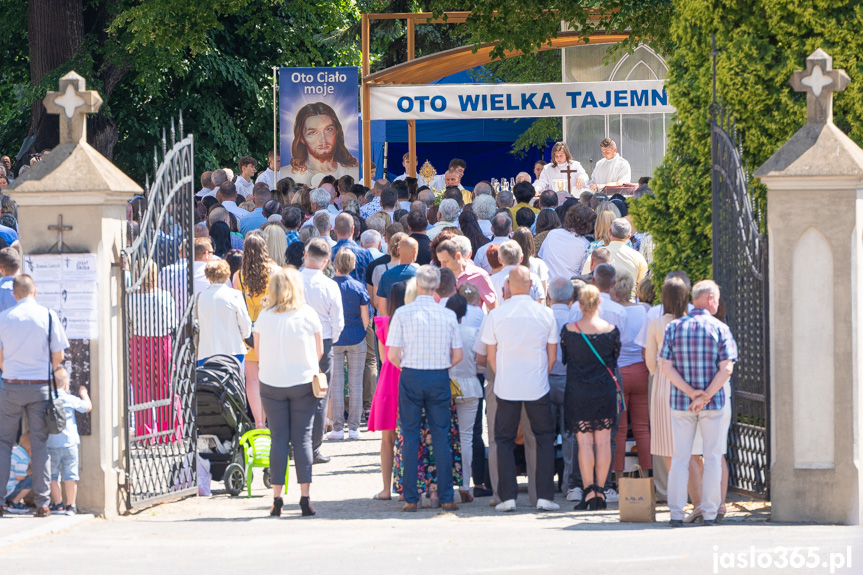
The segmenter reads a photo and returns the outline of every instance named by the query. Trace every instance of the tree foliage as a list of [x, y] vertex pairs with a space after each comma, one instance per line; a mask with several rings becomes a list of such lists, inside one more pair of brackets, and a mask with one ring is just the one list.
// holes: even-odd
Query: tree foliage
[[4, 120], [0, 148], [7, 153], [16, 153], [27, 130], [31, 104], [40, 101], [48, 90], [56, 89], [58, 78], [72, 68], [86, 78], [89, 88], [99, 90], [104, 102], [101, 112], [88, 121], [88, 136], [94, 136], [93, 123], [104, 119], [116, 133], [114, 140], [96, 147], [140, 182], [145, 172], [152, 170], [153, 148], [159, 144], [161, 131], [182, 108], [188, 132], [196, 134], [196, 170], [235, 166], [239, 156], [248, 154], [266, 162], [267, 150], [272, 147], [272, 67], [359, 65], [359, 38], [348, 31], [359, 21], [360, 4], [353, 0], [333, 0], [326, 4], [305, 0], [91, 0], [83, 4], [84, 38], [72, 58], [32, 84], [28, 68], [28, 4], [19, 0], [0, 0], [5, 29], [15, 31], [0, 36], [0, 53], [5, 65], [0, 71], [0, 120]]
[[[804, 3], [787, 0], [677, 0], [669, 34], [677, 49], [669, 58], [669, 77], [667, 85], [671, 102], [678, 110], [669, 138], [667, 153], [651, 184], [656, 196], [638, 201], [630, 211], [638, 228], [652, 232], [656, 245], [654, 272], [657, 278], [674, 269], [684, 269], [694, 278], [711, 277], [711, 158], [709, 130], [712, 76], [710, 33], [715, 32], [719, 54], [717, 62], [717, 91], [728, 113], [733, 116], [743, 137], [743, 160], [751, 172], [758, 168], [806, 122], [806, 94], [793, 92], [788, 81], [794, 71], [805, 68], [805, 58], [820, 46], [834, 57], [834, 68], [844, 68], [853, 79], [847, 90], [835, 97], [835, 123], [859, 144], [863, 141], [863, 41], [858, 32], [863, 26], [863, 5], [854, 0], [816, 0]], [[749, 187], [759, 207], [764, 208], [765, 188], [755, 179]]]

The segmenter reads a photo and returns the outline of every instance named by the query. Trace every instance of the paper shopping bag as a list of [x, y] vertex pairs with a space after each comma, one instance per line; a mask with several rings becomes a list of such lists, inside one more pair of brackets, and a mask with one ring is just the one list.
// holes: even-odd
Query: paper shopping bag
[[639, 472], [639, 477], [622, 477], [619, 481], [620, 494], [619, 503], [619, 521], [624, 522], [655, 522], [655, 510], [656, 506], [655, 487], [653, 478], [644, 476], [644, 471], [636, 464], [632, 469]]

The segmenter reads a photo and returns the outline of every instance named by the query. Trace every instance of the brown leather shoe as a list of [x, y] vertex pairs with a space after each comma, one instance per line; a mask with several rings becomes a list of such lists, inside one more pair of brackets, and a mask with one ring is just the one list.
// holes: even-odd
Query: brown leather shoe
[[441, 509], [448, 511], [454, 511], [459, 509], [459, 505], [454, 502], [450, 503], [445, 503], [441, 504]]
[[40, 518], [42, 518], [50, 516], [51, 514], [49, 507], [41, 507], [36, 509], [35, 513], [35, 517]]
[[405, 503], [403, 507], [402, 506], [402, 511], [407, 512], [417, 512], [418, 506], [416, 503]]

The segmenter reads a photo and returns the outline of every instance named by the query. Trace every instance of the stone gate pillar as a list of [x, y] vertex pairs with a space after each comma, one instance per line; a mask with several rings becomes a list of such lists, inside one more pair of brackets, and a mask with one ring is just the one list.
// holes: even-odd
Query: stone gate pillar
[[863, 487], [861, 433], [863, 406], [860, 392], [863, 333], [863, 245], [860, 238], [863, 219], [863, 150], [832, 123], [832, 94], [845, 88], [850, 78], [841, 70], [832, 70], [832, 58], [819, 48], [807, 60], [806, 71], [796, 72], [790, 81], [795, 90], [807, 92], [807, 123], [754, 174], [767, 186], [770, 276], [770, 318], [772, 459], [770, 477], [773, 520], [782, 521], [812, 521], [820, 523], [860, 524], [863, 517], [860, 495]]
[[20, 241], [24, 255], [56, 252], [59, 245], [64, 251], [95, 254], [97, 271], [95, 335], [89, 343], [90, 393], [93, 403], [90, 434], [81, 437], [78, 505], [84, 511], [109, 516], [118, 514], [118, 486], [124, 464], [121, 459], [125, 434], [123, 414], [123, 370], [122, 339], [119, 254], [124, 245], [124, 224], [127, 200], [143, 192], [139, 186], [86, 142], [86, 113], [97, 112], [102, 100], [95, 91], [86, 91], [84, 79], [72, 71], [60, 80], [60, 91], [48, 93], [44, 101], [47, 112], [60, 114], [60, 144], [6, 190], [18, 204]]

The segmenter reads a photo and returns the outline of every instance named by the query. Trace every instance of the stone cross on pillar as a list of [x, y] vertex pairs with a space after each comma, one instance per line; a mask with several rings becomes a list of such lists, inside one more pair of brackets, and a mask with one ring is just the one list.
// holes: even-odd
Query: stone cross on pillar
[[832, 57], [819, 48], [807, 58], [805, 71], [795, 71], [790, 82], [795, 91], [807, 93], [807, 119], [809, 124], [819, 124], [832, 123], [832, 106], [833, 92], [844, 91], [850, 80], [844, 70], [832, 70]]
[[73, 71], [69, 72], [59, 80], [59, 91], [48, 92], [43, 102], [47, 112], [53, 114], [58, 114], [60, 122], [59, 127], [60, 144], [77, 143], [86, 140], [86, 114], [98, 112], [103, 100], [95, 90], [85, 90], [85, 79]]

